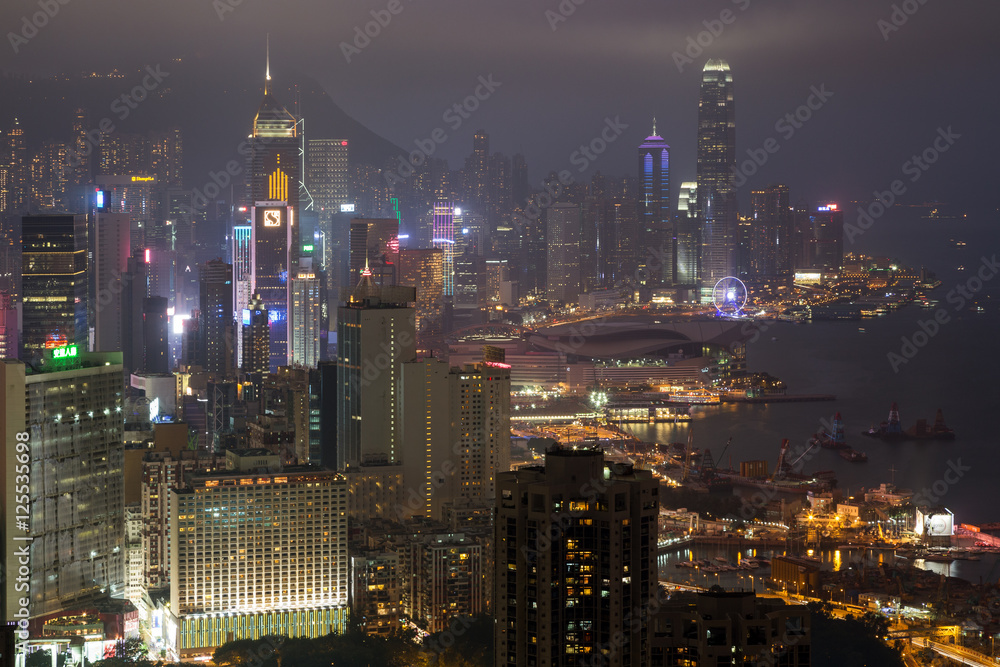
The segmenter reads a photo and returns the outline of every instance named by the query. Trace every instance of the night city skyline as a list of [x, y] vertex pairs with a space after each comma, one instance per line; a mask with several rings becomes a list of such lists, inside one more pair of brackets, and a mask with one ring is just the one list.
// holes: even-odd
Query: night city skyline
[[1000, 307], [1000, 198], [996, 178], [1000, 6], [985, 0], [674, 0], [538, 0], [198, 1], [10, 0], [0, 13], [0, 667], [702, 667], [929, 667], [1000, 662], [1000, 492], [996, 488]]

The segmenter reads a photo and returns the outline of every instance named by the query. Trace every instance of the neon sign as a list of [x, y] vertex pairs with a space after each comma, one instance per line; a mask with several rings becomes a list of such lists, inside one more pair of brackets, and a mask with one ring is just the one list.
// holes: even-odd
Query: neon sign
[[78, 346], [74, 345], [62, 347], [52, 349], [53, 355], [53, 359], [63, 359], [76, 357], [78, 354]]
[[278, 209], [269, 209], [264, 211], [263, 224], [264, 227], [279, 227], [281, 224], [281, 211]]

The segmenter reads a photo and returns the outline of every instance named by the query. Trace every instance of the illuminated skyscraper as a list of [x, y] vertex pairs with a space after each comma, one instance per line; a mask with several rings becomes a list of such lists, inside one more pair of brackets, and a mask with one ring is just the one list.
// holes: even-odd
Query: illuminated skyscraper
[[19, 334], [18, 315], [12, 294], [5, 291], [0, 291], [0, 359], [17, 358], [19, 351]]
[[443, 251], [443, 294], [447, 297], [454, 295], [454, 275], [455, 215], [461, 215], [461, 209], [456, 207], [452, 202], [436, 202], [433, 207], [432, 246]]
[[270, 372], [276, 372], [278, 367], [288, 365], [288, 329], [289, 275], [292, 270], [294, 209], [285, 205], [285, 201], [258, 201], [252, 209], [252, 293], [259, 294], [270, 317]]
[[776, 276], [789, 274], [791, 269], [791, 245], [793, 216], [790, 209], [789, 190], [786, 185], [773, 185], [761, 190], [754, 190], [751, 195], [752, 213], [750, 241], [750, 259], [749, 266], [744, 268], [751, 275], [757, 278], [772, 278]]
[[361, 276], [362, 271], [367, 265], [377, 285], [389, 285], [397, 282], [396, 264], [398, 260], [399, 246], [399, 221], [395, 218], [353, 218], [350, 223], [349, 237], [350, 287], [354, 287]]
[[719, 59], [709, 59], [703, 71], [699, 104], [698, 146], [697, 153], [698, 213], [701, 228], [701, 262], [700, 275], [703, 300], [710, 299], [715, 285], [721, 279], [736, 272], [736, 257], [737, 209], [734, 189], [731, 182], [736, 161], [735, 136], [735, 116], [733, 96], [733, 79], [728, 63]]
[[566, 203], [559, 203], [547, 208], [546, 213], [547, 270], [547, 286], [546, 293], [550, 304], [562, 303], [571, 304], [577, 301], [580, 290], [580, 254], [581, 214], [579, 205]]
[[242, 346], [243, 350], [242, 367], [243, 372], [252, 374], [261, 375], [268, 372], [270, 360], [270, 344], [269, 340], [270, 326], [270, 318], [265, 305], [258, 294], [254, 294], [251, 299], [246, 309], [242, 311]]
[[[170, 564], [170, 612], [176, 621], [177, 646], [180, 657], [211, 656], [215, 648], [229, 641], [273, 635], [314, 638], [347, 631], [347, 482], [344, 475], [312, 466], [280, 467], [279, 457], [261, 449], [229, 451], [226, 471], [190, 475], [188, 488], [171, 491], [170, 540], [174, 546]], [[211, 506], [220, 515], [214, 519], [205, 510]]]
[[479, 212], [486, 213], [490, 199], [490, 144], [489, 135], [483, 130], [478, 130], [473, 139], [473, 151], [466, 160], [465, 169], [465, 180], [467, 201], [470, 201]]
[[233, 275], [233, 266], [218, 259], [200, 265], [200, 293], [199, 308], [201, 323], [200, 358], [207, 372], [228, 376], [233, 370], [234, 356]]
[[649, 271], [649, 280], [669, 285], [674, 282], [675, 268], [673, 222], [671, 208], [669, 153], [669, 147], [656, 131], [656, 124], [654, 119], [652, 132], [639, 147], [639, 176], [641, 191], [642, 225], [642, 237], [638, 244], [640, 248], [646, 248], [644, 254], [649, 257], [655, 257], [657, 266], [649, 266], [653, 260], [647, 260]]
[[[26, 590], [11, 570], [11, 550], [4, 560], [9, 574], [3, 578], [4, 619], [16, 619], [19, 598], [27, 598], [30, 618], [88, 606], [91, 602], [124, 595], [124, 461], [123, 372], [121, 353], [88, 353], [76, 345], [45, 350], [42, 359], [31, 368], [16, 360], [0, 360], [0, 458], [3, 462], [5, 535], [30, 555], [20, 563], [28, 570]], [[18, 464], [27, 465], [34, 474], [25, 475]], [[27, 515], [18, 510], [30, 507]]]
[[21, 210], [27, 206], [30, 194], [30, 169], [24, 132], [17, 118], [15, 118], [11, 128], [4, 138], [3, 153], [0, 163], [6, 167], [8, 172], [8, 184], [7, 209], [12, 210]]
[[398, 418], [400, 363], [414, 358], [416, 347], [414, 310], [407, 305], [415, 300], [414, 288], [378, 286], [368, 272], [363, 272], [361, 280], [344, 307], [338, 310], [337, 437], [337, 468], [341, 470], [359, 465], [396, 463], [402, 459]]
[[675, 244], [676, 267], [675, 284], [694, 287], [698, 283], [699, 231], [697, 212], [697, 183], [693, 181], [686, 181], [681, 184], [675, 224], [676, 239]]
[[307, 260], [300, 260], [300, 269], [297, 277], [292, 280], [289, 319], [289, 358], [292, 365], [315, 368], [320, 361], [320, 339], [321, 317], [320, 280], [313, 271]]
[[86, 350], [88, 342], [88, 278], [86, 217], [82, 215], [43, 215], [22, 217], [22, 352], [29, 357], [37, 356], [44, 348], [59, 345], [76, 345]]
[[[233, 313], [237, 321], [241, 321], [243, 312], [248, 306], [251, 294], [250, 288], [252, 280], [252, 225], [235, 225], [233, 231]], [[242, 365], [242, 336], [237, 335], [236, 366], [239, 369]], [[237, 331], [239, 331], [239, 323], [237, 323]]]
[[32, 160], [30, 168], [31, 203], [40, 210], [69, 211], [68, 189], [71, 174], [66, 168], [69, 157], [70, 145], [60, 142], [46, 141]]
[[[289, 248], [299, 248], [299, 234], [296, 217], [299, 211], [300, 165], [301, 140], [296, 119], [272, 94], [268, 60], [263, 98], [253, 122], [248, 159], [249, 206], [254, 206], [258, 202], [285, 202], [289, 208], [293, 217], [289, 223]], [[294, 271], [295, 266], [285, 265], [286, 270]], [[298, 256], [297, 251], [291, 259], [297, 262]], [[269, 297], [262, 293], [266, 303]]]
[[438, 248], [402, 249], [399, 255], [399, 284], [416, 288], [416, 317], [415, 321], [416, 331], [423, 335], [435, 335], [443, 333], [442, 327], [443, 307], [443, 268], [444, 252]]
[[[657, 528], [659, 484], [649, 471], [635, 469], [631, 464], [606, 461], [600, 449], [570, 449], [557, 446], [547, 451], [544, 466], [530, 466], [500, 474], [496, 493], [495, 591], [494, 602], [496, 618], [495, 664], [522, 667], [535, 664], [566, 665], [591, 664], [590, 658], [600, 658], [599, 664], [617, 667], [644, 667], [649, 664], [649, 623], [638, 621], [637, 614], [648, 607], [657, 589]], [[539, 622], [547, 622], [547, 629], [538, 629]]]
[[344, 139], [309, 139], [306, 143], [306, 186], [312, 198], [314, 210], [319, 213], [321, 222], [333, 213], [340, 211], [340, 206], [349, 202], [348, 187], [348, 141]]

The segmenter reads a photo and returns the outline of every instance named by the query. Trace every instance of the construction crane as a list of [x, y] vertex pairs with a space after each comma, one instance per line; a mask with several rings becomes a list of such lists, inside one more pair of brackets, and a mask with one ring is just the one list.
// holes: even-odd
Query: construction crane
[[682, 468], [682, 482], [687, 480], [689, 469], [690, 458], [693, 456], [693, 424], [689, 426], [688, 436], [683, 455]]
[[[719, 456], [718, 462], [721, 463], [725, 454], [729, 447], [734, 437], [730, 436], [727, 442]], [[731, 464], [730, 467], [731, 470]]]
[[814, 444], [810, 444], [802, 454], [792, 462], [789, 466], [793, 468], [805, 455], [809, 453], [809, 451], [816, 446], [815, 442]]
[[789, 440], [787, 438], [782, 440], [780, 451], [776, 467], [770, 479], [772, 482], [779, 478], [783, 473], [783, 468], [788, 449]]

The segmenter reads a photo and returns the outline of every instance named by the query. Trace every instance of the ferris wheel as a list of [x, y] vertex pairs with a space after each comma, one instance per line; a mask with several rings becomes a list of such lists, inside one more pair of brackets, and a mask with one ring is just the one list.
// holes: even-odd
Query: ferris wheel
[[747, 289], [744, 283], [736, 277], [728, 276], [716, 282], [713, 292], [713, 302], [720, 316], [740, 316], [747, 302], [748, 296]]

